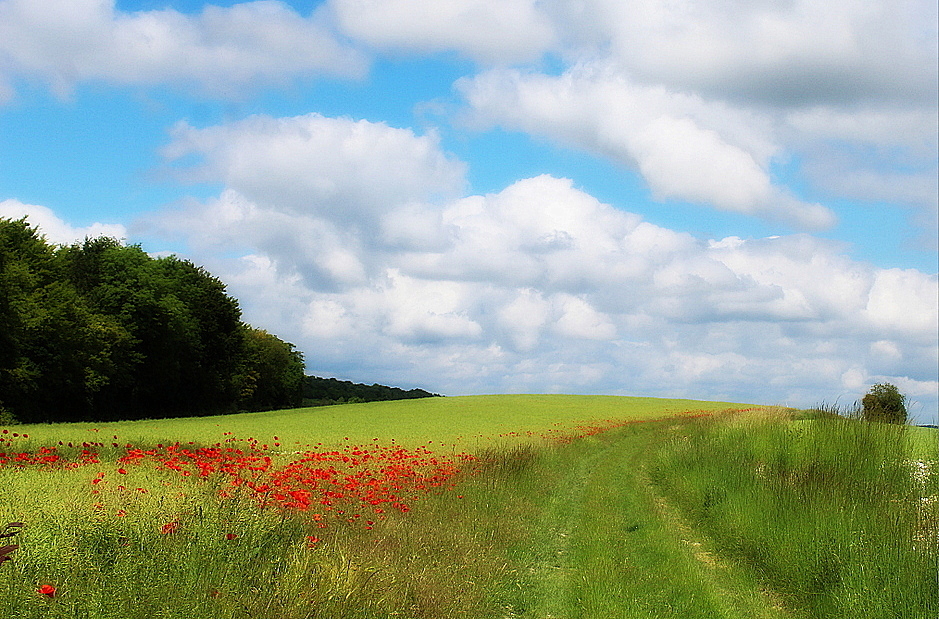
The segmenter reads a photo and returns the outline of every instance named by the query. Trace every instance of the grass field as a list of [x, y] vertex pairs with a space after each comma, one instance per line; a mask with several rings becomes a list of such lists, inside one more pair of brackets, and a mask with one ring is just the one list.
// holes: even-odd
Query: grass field
[[105, 423], [85, 423], [19, 426], [10, 430], [29, 434], [37, 444], [48, 444], [52, 441], [88, 441], [90, 437], [117, 437], [133, 444], [181, 441], [211, 444], [232, 436], [243, 439], [254, 438], [269, 445], [276, 434], [284, 446], [367, 442], [375, 438], [385, 442], [394, 439], [398, 444], [417, 445], [432, 441], [471, 450], [529, 436], [557, 432], [569, 433], [578, 425], [626, 420], [649, 419], [691, 411], [714, 411], [751, 406], [743, 404], [674, 399], [564, 395], [494, 395], [449, 397], [342, 405], [222, 416]]
[[0, 542], [20, 545], [0, 567], [0, 616], [12, 619], [115, 619], [199, 617], [279, 619], [432, 619], [781, 618], [934, 619], [939, 613], [939, 450], [936, 431], [832, 420], [794, 421], [781, 408], [726, 413], [727, 403], [569, 396], [490, 396], [358, 405], [221, 417], [101, 425], [15, 426], [0, 437], [0, 522], [24, 522], [24, 527]]

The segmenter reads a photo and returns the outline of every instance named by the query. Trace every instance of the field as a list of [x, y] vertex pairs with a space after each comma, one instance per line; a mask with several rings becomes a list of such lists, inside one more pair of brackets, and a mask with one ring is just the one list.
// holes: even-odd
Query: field
[[789, 411], [726, 403], [587, 396], [482, 396], [365, 404], [229, 416], [95, 425], [17, 426], [0, 429], [0, 523], [18, 523], [0, 543], [18, 545], [0, 565], [0, 616], [12, 619], [178, 617], [278, 618], [511, 618], [560, 619], [624, 617], [858, 617], [933, 619], [939, 614], [939, 450], [936, 431], [832, 419], [798, 419]]
[[38, 445], [60, 440], [82, 442], [94, 437], [118, 435], [121, 439], [137, 444], [178, 441], [211, 444], [231, 436], [243, 439], [255, 438], [266, 443], [276, 434], [284, 446], [306, 446], [318, 443], [339, 444], [348, 440], [359, 444], [377, 438], [384, 443], [393, 440], [400, 444], [417, 445], [430, 441], [472, 449], [503, 443], [527, 436], [572, 431], [579, 425], [620, 420], [649, 419], [697, 410], [710, 411], [749, 407], [745, 404], [672, 399], [561, 395], [499, 395], [435, 398], [354, 404], [223, 416], [123, 422], [109, 424], [81, 423], [31, 426], [23, 429]]

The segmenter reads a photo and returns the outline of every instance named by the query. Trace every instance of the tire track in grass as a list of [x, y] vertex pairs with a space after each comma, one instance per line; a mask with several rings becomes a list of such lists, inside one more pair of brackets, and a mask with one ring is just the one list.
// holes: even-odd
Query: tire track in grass
[[546, 456], [554, 479], [527, 552], [529, 568], [529, 605], [514, 616], [553, 619], [675, 618], [778, 619], [792, 617], [772, 597], [761, 594], [754, 578], [732, 563], [716, 558], [682, 521], [656, 496], [642, 470], [647, 455], [667, 434], [674, 421], [637, 424], [579, 441]]

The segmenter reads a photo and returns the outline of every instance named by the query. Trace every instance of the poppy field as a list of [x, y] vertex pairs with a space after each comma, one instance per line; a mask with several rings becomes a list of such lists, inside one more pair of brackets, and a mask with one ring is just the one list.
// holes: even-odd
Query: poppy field
[[[412, 618], [789, 617], [933, 617], [939, 585], [923, 577], [937, 561], [933, 495], [938, 492], [931, 437], [914, 442], [923, 477], [881, 474], [885, 462], [907, 462], [902, 440], [878, 451], [885, 460], [867, 466], [873, 476], [851, 485], [869, 489], [884, 485], [884, 501], [866, 503], [832, 483], [798, 486], [800, 501], [816, 501], [811, 525], [826, 535], [810, 535], [797, 509], [791, 509], [784, 527], [751, 505], [774, 505], [763, 494], [778, 496], [796, 470], [817, 470], [825, 458], [804, 446], [833, 443], [832, 435], [810, 440], [818, 421], [793, 421], [788, 411], [703, 402], [563, 396], [440, 398], [421, 436], [414, 422], [432, 408], [415, 411], [399, 403], [337, 407], [325, 412], [305, 410], [105, 425], [15, 426], [0, 429], [0, 616], [14, 618], [230, 617], [235, 618]], [[863, 614], [860, 600], [882, 585], [892, 554], [916, 569], [891, 576], [890, 590], [905, 593], [876, 596], [881, 613]], [[777, 458], [790, 429], [801, 428], [802, 446], [781, 478], [769, 474], [767, 448]], [[916, 509], [899, 531], [875, 531], [877, 522], [896, 518], [897, 492]], [[862, 541], [833, 577], [829, 557], [853, 536]], [[832, 519], [829, 530], [819, 526], [826, 513], [843, 513], [848, 502], [853, 519]], [[741, 477], [727, 461], [761, 474]]]

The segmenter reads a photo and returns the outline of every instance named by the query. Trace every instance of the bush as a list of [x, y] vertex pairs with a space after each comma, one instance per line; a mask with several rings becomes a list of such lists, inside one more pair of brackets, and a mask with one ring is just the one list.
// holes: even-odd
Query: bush
[[11, 411], [0, 405], [0, 426], [7, 426], [18, 425], [19, 423], [15, 416]]
[[908, 415], [906, 407], [906, 396], [899, 393], [897, 386], [887, 383], [873, 385], [868, 393], [862, 400], [862, 416], [864, 420], [898, 424], [905, 424], [908, 420]]

